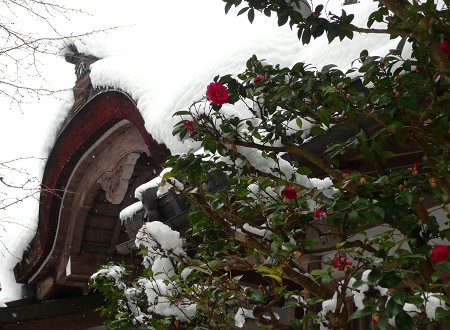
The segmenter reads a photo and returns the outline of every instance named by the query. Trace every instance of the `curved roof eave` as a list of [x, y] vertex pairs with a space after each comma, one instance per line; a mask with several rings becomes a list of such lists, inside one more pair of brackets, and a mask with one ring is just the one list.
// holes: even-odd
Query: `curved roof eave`
[[144, 121], [133, 100], [126, 94], [119, 90], [106, 90], [96, 95], [74, 114], [61, 130], [46, 163], [42, 183], [40, 199], [39, 219], [37, 232], [30, 244], [29, 249], [25, 252], [21, 261], [14, 269], [16, 281], [20, 283], [34, 282], [46, 274], [40, 273], [46, 263], [53, 261], [58, 257], [59, 250], [55, 248], [54, 244], [57, 238], [58, 216], [65, 187], [74, 168], [86, 150], [109, 129], [121, 120], [127, 120], [137, 128], [151, 153], [153, 160], [158, 164], [162, 163], [169, 152], [165, 146], [157, 143], [147, 131], [144, 125]]

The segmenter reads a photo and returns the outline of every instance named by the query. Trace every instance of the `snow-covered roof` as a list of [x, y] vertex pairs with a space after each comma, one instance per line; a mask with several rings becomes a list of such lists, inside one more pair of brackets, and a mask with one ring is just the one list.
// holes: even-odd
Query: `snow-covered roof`
[[[397, 41], [378, 35], [355, 35], [353, 40], [335, 41], [329, 45], [325, 37], [314, 40], [308, 45], [303, 45], [298, 41], [296, 31], [292, 31], [287, 27], [278, 28], [275, 18], [257, 16], [252, 26], [245, 17], [236, 17], [236, 11], [225, 16], [222, 1], [204, 0], [190, 1], [180, 0], [151, 2], [134, 0], [129, 2], [117, 4], [111, 1], [77, 2], [81, 5], [86, 4], [86, 11], [94, 12], [94, 16], [83, 21], [84, 26], [100, 21], [112, 25], [134, 24], [103, 34], [98, 34], [74, 42], [79, 51], [102, 58], [91, 66], [91, 79], [94, 87], [113, 87], [123, 90], [132, 97], [145, 121], [145, 127], [155, 140], [166, 145], [172, 153], [183, 152], [195, 146], [183, 143], [172, 136], [172, 127], [177, 118], [171, 118], [174, 112], [185, 109], [195, 100], [203, 96], [207, 85], [216, 74], [237, 73], [244, 70], [246, 60], [253, 54], [270, 63], [291, 66], [300, 61], [319, 67], [332, 63], [342, 68], [348, 68], [364, 47], [372, 54], [384, 55], [390, 48], [395, 48]], [[0, 239], [14, 255], [20, 256], [33, 236], [37, 223], [37, 201], [31, 199], [25, 208], [22, 202], [20, 209], [8, 209], [0, 218], [10, 219], [20, 219], [21, 225], [32, 228], [25, 233], [23, 229], [7, 225], [8, 237], [4, 234]], [[73, 101], [68, 93], [66, 103], [40, 103], [42, 107], [52, 105], [55, 111], [46, 113], [40, 120], [54, 123], [46, 129], [46, 137], [38, 140], [37, 148], [45, 150], [37, 156], [45, 156], [53, 142], [63, 119]], [[0, 293], [0, 302], [14, 300], [21, 297], [20, 287], [15, 284], [12, 269], [18, 260], [1, 247], [3, 253], [0, 257], [0, 282], [2, 286]], [[370, 0], [361, 0], [358, 4], [346, 6], [347, 13], [356, 13], [355, 24], [365, 26], [366, 17], [378, 4]], [[327, 11], [339, 13], [340, 0], [328, 3]], [[66, 70], [73, 70], [72, 65], [59, 63]], [[19, 139], [15, 137], [16, 149], [20, 149]], [[55, 114], [59, 115], [57, 120], [53, 119]], [[42, 175], [42, 169], [36, 175]]]
[[[182, 109], [187, 109], [192, 102], [205, 94], [207, 85], [216, 74], [237, 73], [243, 70], [249, 57], [254, 54], [272, 64], [280, 64], [284, 66], [291, 66], [300, 61], [306, 62], [318, 67], [332, 63], [344, 69], [350, 67], [353, 60], [357, 58], [362, 49], [367, 48], [373, 53], [385, 55], [390, 48], [395, 48], [398, 41], [390, 40], [389, 36], [371, 35], [355, 35], [354, 40], [335, 41], [330, 45], [325, 38], [320, 38], [307, 45], [303, 45], [298, 41], [295, 28], [293, 32], [287, 27], [277, 28], [276, 21], [262, 16], [256, 18], [253, 27], [244, 18], [227, 21], [220, 19], [209, 27], [204, 24], [194, 27], [190, 34], [190, 45], [183, 39], [183, 45], [179, 44], [180, 39], [185, 37], [185, 33], [174, 36], [164, 34], [155, 38], [165, 45], [152, 44], [150, 35], [148, 44], [132, 46], [128, 45], [130, 53], [126, 54], [109, 56], [100, 43], [90, 46], [90, 41], [83, 44], [79, 42], [75, 43], [79, 50], [103, 58], [92, 65], [91, 79], [94, 87], [115, 87], [127, 92], [137, 102], [137, 106], [144, 118], [147, 130], [157, 142], [164, 143], [173, 153], [184, 152], [187, 148], [172, 136], [173, 125], [179, 118], [172, 118], [173, 113]], [[345, 8], [348, 13], [356, 13], [355, 24], [365, 26], [366, 17], [377, 5], [371, 1], [363, 1]], [[326, 9], [335, 12], [340, 12], [338, 3], [334, 2]], [[213, 40], [210, 33], [205, 34], [205, 28], [213, 30]], [[196, 22], [196, 15], [189, 17]], [[211, 17], [203, 14], [206, 19]]]

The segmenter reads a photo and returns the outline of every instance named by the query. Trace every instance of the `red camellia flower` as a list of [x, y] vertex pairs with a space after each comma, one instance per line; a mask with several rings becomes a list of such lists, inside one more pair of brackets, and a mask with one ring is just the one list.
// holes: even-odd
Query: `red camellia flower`
[[254, 78], [254, 83], [257, 83], [265, 79], [265, 76], [264, 75], [260, 75]]
[[447, 258], [450, 253], [450, 249], [449, 246], [443, 245], [435, 245], [432, 250], [431, 252], [430, 259], [433, 262], [439, 262], [443, 261]]
[[297, 193], [294, 187], [290, 186], [288, 187], [286, 187], [282, 192], [283, 197], [287, 200], [292, 200], [297, 198]]
[[379, 315], [377, 314], [373, 314], [372, 317], [372, 322], [375, 326], [378, 322], [379, 320]]
[[326, 212], [322, 209], [324, 208], [318, 208], [320, 209], [315, 209], [313, 213], [313, 215], [315, 218], [319, 218], [323, 216], [322, 215]]
[[209, 100], [216, 105], [220, 105], [225, 103], [228, 102], [229, 97], [229, 93], [226, 87], [222, 84], [218, 82], [211, 82], [207, 87], [207, 92], [206, 92], [208, 100]]
[[183, 123], [183, 127], [184, 126], [189, 129], [190, 134], [193, 134], [195, 131], [195, 129], [192, 122], [187, 121]]
[[351, 266], [352, 264], [352, 262], [348, 262], [347, 260], [346, 253], [341, 253], [343, 254], [337, 253], [336, 253], [332, 262], [333, 263], [333, 267], [339, 270], [339, 271], [343, 271], [347, 266]]
[[450, 55], [450, 44], [446, 41], [448, 40], [443, 40], [442, 42], [438, 43], [439, 48], [447, 55]]
[[350, 175], [351, 171], [350, 169], [344, 169], [343, 171], [342, 169], [343, 177], [344, 178], [346, 178]]
[[431, 97], [428, 97], [424, 98], [422, 102], [421, 102], [419, 106], [422, 107], [424, 107], [428, 105], [431, 99]]
[[418, 162], [415, 162], [414, 164], [413, 171], [413, 175], [418, 175], [419, 167]]

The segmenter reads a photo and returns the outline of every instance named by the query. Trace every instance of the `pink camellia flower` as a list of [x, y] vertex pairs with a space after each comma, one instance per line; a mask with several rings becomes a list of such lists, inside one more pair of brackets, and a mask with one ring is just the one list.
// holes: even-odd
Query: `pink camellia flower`
[[351, 266], [352, 264], [352, 262], [348, 262], [347, 260], [346, 253], [341, 253], [343, 254], [337, 253], [336, 253], [332, 262], [334, 268], [338, 269], [339, 271], [343, 271], [347, 266]]
[[229, 97], [229, 93], [227, 89], [224, 85], [219, 82], [211, 82], [207, 87], [207, 92], [206, 92], [208, 100], [210, 100], [213, 104], [218, 105], [224, 104], [224, 103], [228, 102]]
[[184, 126], [189, 129], [190, 134], [193, 134], [195, 131], [195, 129], [192, 122], [188, 121], [187, 121], [183, 123], [183, 127]]
[[323, 208], [318, 208], [320, 209], [315, 209], [313, 213], [313, 215], [315, 218], [319, 218], [322, 217], [322, 216], [325, 212]]
[[441, 49], [444, 54], [449, 55], [450, 55], [450, 44], [446, 41], [448, 40], [444, 40], [438, 43], [438, 47]]
[[257, 83], [265, 79], [265, 75], [260, 75], [254, 78], [254, 83]]
[[435, 245], [431, 251], [430, 260], [433, 262], [440, 262], [446, 260], [446, 259], [450, 253], [450, 249], [449, 246], [443, 245]]
[[297, 193], [294, 187], [290, 186], [287, 186], [282, 192], [283, 197], [287, 200], [292, 200], [297, 198]]

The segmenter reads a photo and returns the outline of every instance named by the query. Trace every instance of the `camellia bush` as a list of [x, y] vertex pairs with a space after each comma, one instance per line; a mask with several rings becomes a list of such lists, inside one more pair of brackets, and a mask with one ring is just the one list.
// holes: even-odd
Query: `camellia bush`
[[[174, 135], [198, 142], [199, 151], [168, 157], [160, 185], [169, 186], [191, 202], [190, 227], [183, 237], [159, 221], [146, 223], [136, 237], [136, 245], [141, 248], [142, 267], [134, 271], [123, 265], [107, 265], [92, 277], [91, 284], [105, 295], [108, 304], [103, 310], [110, 327], [170, 329], [180, 328], [209, 329], [239, 328], [252, 324], [264, 329], [351, 329], [356, 322], [367, 321], [373, 329], [419, 329], [430, 325], [442, 329], [450, 328], [449, 242], [450, 231], [446, 220], [440, 222], [428, 211], [432, 205], [447, 216], [450, 194], [449, 125], [450, 38], [448, 0], [440, 8], [432, 1], [380, 0], [378, 9], [369, 16], [367, 29], [352, 25], [353, 16], [346, 13], [323, 15], [324, 6], [316, 6], [308, 16], [298, 9], [303, 5], [297, 1], [247, 0], [224, 0], [227, 11], [237, 6], [252, 22], [256, 13], [278, 16], [278, 25], [290, 24], [304, 44], [324, 34], [329, 40], [351, 38], [354, 32], [389, 34], [400, 39], [397, 48], [375, 57], [363, 49], [351, 70], [343, 72], [331, 64], [318, 69], [301, 62], [289, 68], [269, 64], [252, 55], [244, 72], [216, 77], [205, 89], [207, 94], [187, 110], [175, 113], [181, 119], [174, 129]], [[402, 162], [395, 156], [405, 151], [417, 151], [420, 159]], [[384, 28], [371, 29], [373, 22], [384, 23]], [[404, 45], [412, 47], [411, 54], [403, 55]]]

